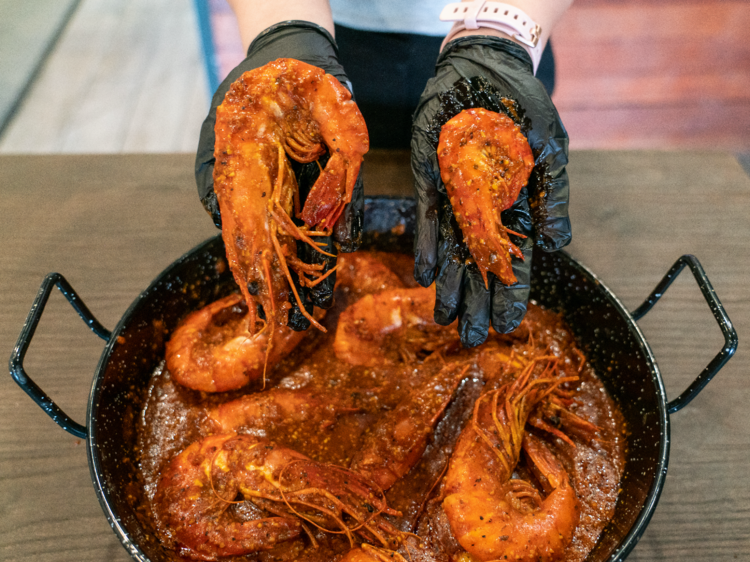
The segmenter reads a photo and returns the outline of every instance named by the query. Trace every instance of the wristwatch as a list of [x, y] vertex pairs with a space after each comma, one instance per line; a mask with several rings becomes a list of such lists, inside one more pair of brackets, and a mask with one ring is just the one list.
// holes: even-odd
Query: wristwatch
[[440, 15], [440, 21], [451, 21], [455, 22], [443, 43], [447, 44], [455, 35], [464, 30], [475, 30], [481, 28], [491, 28], [505, 33], [524, 46], [532, 60], [534, 73], [536, 72], [542, 52], [542, 46], [539, 42], [541, 28], [522, 10], [512, 5], [499, 2], [480, 0], [474, 0], [470, 2], [461, 2], [451, 3], [445, 6]]

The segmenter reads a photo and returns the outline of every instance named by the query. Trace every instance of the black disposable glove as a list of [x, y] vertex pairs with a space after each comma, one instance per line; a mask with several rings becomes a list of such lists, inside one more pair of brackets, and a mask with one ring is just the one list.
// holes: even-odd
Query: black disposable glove
[[[428, 81], [415, 113], [411, 148], [417, 205], [415, 249], [415, 279], [425, 287], [435, 281], [437, 295], [434, 316], [436, 323], [446, 325], [459, 318], [458, 328], [463, 346], [472, 347], [485, 342], [490, 323], [498, 333], [508, 333], [517, 328], [525, 315], [529, 295], [532, 248], [536, 245], [546, 251], [554, 251], [570, 243], [571, 233], [568, 211], [568, 179], [565, 167], [568, 161], [568, 138], [557, 112], [543, 86], [533, 75], [531, 59], [523, 48], [509, 40], [486, 36], [473, 36], [450, 41], [438, 58], [435, 77]], [[488, 273], [489, 291], [464, 243], [440, 176], [436, 152], [441, 126], [463, 109], [479, 107], [509, 115], [521, 128], [534, 152], [535, 164], [528, 186], [523, 189], [514, 205], [502, 213], [502, 221], [509, 229], [527, 235], [525, 239], [511, 235], [511, 239], [521, 250], [525, 259], [512, 258], [512, 265], [517, 281], [513, 286], [505, 286], [492, 274]]]
[[[338, 59], [337, 47], [333, 38], [325, 29], [313, 23], [302, 21], [285, 21], [270, 27], [260, 34], [249, 47], [247, 57], [234, 69], [220, 85], [213, 97], [209, 113], [202, 126], [196, 158], [195, 172], [198, 191], [202, 204], [213, 219], [216, 226], [221, 229], [221, 216], [213, 185], [216, 108], [222, 103], [230, 85], [245, 72], [262, 66], [279, 58], [292, 58], [315, 66], [334, 76], [351, 91], [352, 87]], [[346, 206], [334, 229], [332, 238], [325, 249], [334, 255], [337, 250], [348, 252], [356, 250], [361, 240], [364, 200], [361, 173], [353, 191], [352, 201]], [[327, 309], [332, 304], [335, 273], [312, 289], [297, 287], [308, 311], [312, 312], [312, 305]], [[320, 169], [316, 161], [305, 165], [291, 161], [297, 177], [302, 203], [318, 176]], [[298, 243], [298, 256], [308, 263], [325, 263], [325, 272], [335, 265], [335, 258], [328, 258], [309, 248], [306, 244]], [[301, 314], [294, 299], [289, 316], [289, 325], [296, 330], [308, 329], [309, 321]], [[318, 237], [317, 242], [327, 241]]]

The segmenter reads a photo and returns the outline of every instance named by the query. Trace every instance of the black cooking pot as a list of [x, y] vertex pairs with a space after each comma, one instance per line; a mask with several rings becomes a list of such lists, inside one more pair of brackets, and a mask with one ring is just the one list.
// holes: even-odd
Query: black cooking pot
[[[45, 278], [10, 359], [11, 374], [21, 387], [65, 430], [86, 440], [91, 475], [101, 505], [118, 538], [135, 560], [156, 562], [168, 559], [131, 498], [136, 475], [133, 462], [137, 419], [144, 387], [164, 355], [164, 340], [186, 314], [237, 289], [226, 263], [223, 241], [217, 236], [198, 246], [169, 266], [133, 303], [111, 333], [101, 326], [63, 277], [55, 272]], [[634, 547], [654, 512], [666, 475], [670, 442], [669, 416], [689, 403], [732, 356], [737, 346], [737, 334], [696, 258], [684, 255], [677, 261], [644, 304], [631, 314], [595, 275], [564, 252], [552, 253], [534, 252], [531, 297], [545, 307], [563, 312], [579, 343], [624, 414], [630, 434], [625, 471], [615, 515], [587, 560], [593, 562], [623, 560]], [[107, 342], [94, 376], [85, 426], [72, 421], [25, 373], [22, 362], [50, 293], [55, 284], [92, 330]], [[724, 335], [725, 346], [684, 393], [668, 403], [658, 365], [636, 321], [649, 311], [686, 264], [691, 270]], [[412, 248], [414, 225], [414, 202], [408, 199], [375, 198], [366, 200], [366, 248], [407, 252]]]

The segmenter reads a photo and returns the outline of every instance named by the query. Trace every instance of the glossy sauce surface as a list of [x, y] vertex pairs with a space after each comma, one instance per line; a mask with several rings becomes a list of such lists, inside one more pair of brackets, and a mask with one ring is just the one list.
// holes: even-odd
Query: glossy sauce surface
[[[151, 514], [160, 476], [175, 456], [198, 439], [230, 430], [269, 440], [316, 460], [348, 468], [382, 418], [433, 380], [447, 360], [462, 365], [466, 372], [447, 407], [440, 416], [417, 463], [386, 492], [388, 505], [403, 514], [386, 518], [401, 530], [418, 534], [422, 540], [421, 548], [408, 550], [412, 560], [457, 560], [466, 554], [453, 537], [442, 509], [440, 483], [459, 435], [472, 414], [473, 404], [491, 379], [496, 379], [510, 356], [556, 355], [561, 370], [580, 373], [578, 381], [564, 384], [564, 389], [574, 398], [569, 410], [599, 428], [594, 436], [582, 431], [565, 431], [575, 447], [552, 435], [528, 426], [526, 430], [541, 438], [565, 467], [580, 503], [580, 521], [563, 559], [567, 562], [583, 561], [613, 514], [624, 463], [626, 442], [624, 422], [616, 406], [578, 349], [568, 328], [557, 314], [532, 305], [519, 330], [505, 337], [493, 333], [485, 344], [470, 350], [462, 349], [457, 340], [445, 343], [439, 349], [406, 354], [383, 349], [384, 356], [403, 358], [373, 366], [354, 366], [338, 360], [332, 348], [339, 316], [349, 305], [381, 288], [378, 282], [369, 283], [361, 280], [386, 278], [413, 288], [410, 258], [393, 254], [376, 254], [378, 271], [368, 272], [374, 260], [359, 262], [357, 254], [343, 258], [335, 304], [323, 321], [329, 332], [325, 334], [311, 329], [296, 349], [269, 371], [264, 390], [259, 382], [238, 391], [214, 394], [191, 391], [175, 383], [166, 368], [157, 369], [149, 383], [139, 426], [140, 474], [146, 513]], [[303, 535], [266, 551], [235, 558], [239, 560], [339, 560], [351, 547], [346, 537], [312, 530], [318, 548], [313, 548], [310, 536]], [[231, 414], [230, 401], [265, 394], [250, 420]], [[251, 519], [265, 516], [258, 507], [247, 501], [230, 507], [237, 517]], [[541, 487], [522, 458], [513, 475]], [[180, 559], [169, 531], [158, 532], [170, 556]], [[244, 309], [236, 307], [238, 319]], [[225, 317], [228, 326], [234, 321]]]

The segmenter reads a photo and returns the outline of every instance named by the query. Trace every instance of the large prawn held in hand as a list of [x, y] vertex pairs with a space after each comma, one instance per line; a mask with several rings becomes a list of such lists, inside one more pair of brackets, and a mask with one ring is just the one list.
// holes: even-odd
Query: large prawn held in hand
[[516, 278], [512, 270], [510, 254], [523, 259], [520, 249], [509, 240], [508, 232], [515, 234], [502, 225], [499, 213], [510, 208], [527, 182], [534, 166], [534, 158], [528, 142], [516, 124], [506, 115], [479, 108], [463, 110], [442, 127], [437, 150], [441, 175], [457, 221], [463, 233], [464, 239], [488, 287], [487, 271], [493, 272], [506, 286], [515, 283]]
[[[246, 320], [223, 329], [215, 329], [230, 310], [240, 305], [241, 298], [230, 296], [186, 318], [167, 346], [167, 365], [177, 381], [193, 389], [211, 392], [238, 389], [266, 372], [266, 367], [292, 349], [303, 338], [287, 327], [292, 298], [296, 301], [300, 313], [319, 329], [326, 331], [304, 304], [295, 285], [314, 287], [336, 269], [325, 270], [325, 263], [308, 264], [296, 257], [298, 241], [331, 258], [313, 238], [330, 235], [346, 204], [350, 202], [363, 157], [370, 145], [365, 122], [350, 94], [336, 79], [321, 69], [293, 59], [280, 59], [243, 74], [229, 89], [222, 104], [216, 109], [214, 186], [222, 217], [222, 232], [229, 264], [247, 307]], [[301, 208], [298, 185], [287, 156], [301, 163], [312, 163], [328, 152], [329, 158]], [[262, 306], [262, 320], [256, 306]]]
[[[302, 313], [318, 328], [323, 328], [305, 309], [293, 281], [292, 273], [296, 274], [302, 287], [323, 280], [322, 265], [307, 264], [298, 259], [296, 242], [300, 241], [321, 252], [313, 237], [330, 234], [345, 206], [351, 199], [363, 157], [369, 148], [369, 138], [364, 120], [349, 92], [336, 79], [319, 68], [293, 59], [279, 59], [264, 66], [245, 73], [230, 87], [223, 103], [216, 109], [214, 187], [222, 214], [222, 231], [232, 272], [248, 304], [252, 294], [262, 306], [268, 323], [286, 324], [291, 289]], [[297, 183], [286, 155], [300, 163], [311, 163], [327, 152], [330, 156], [301, 209]], [[250, 306], [248, 327], [254, 331], [255, 308]], [[293, 220], [294, 215], [303, 220], [305, 226], [298, 226]]]

